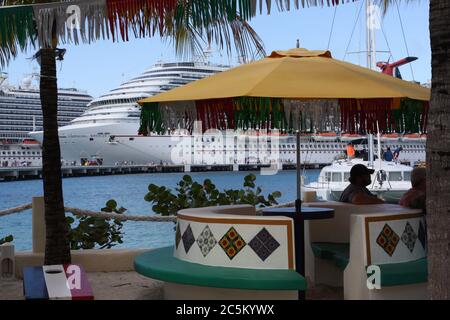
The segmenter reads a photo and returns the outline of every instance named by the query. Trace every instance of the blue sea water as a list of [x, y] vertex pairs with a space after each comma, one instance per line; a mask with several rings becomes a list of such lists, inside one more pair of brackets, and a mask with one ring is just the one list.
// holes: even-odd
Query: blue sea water
[[[148, 185], [152, 183], [174, 189], [184, 173], [156, 173], [150, 174], [116, 175], [88, 177], [68, 178], [63, 180], [64, 201], [66, 206], [99, 211], [108, 199], [115, 199], [119, 205], [127, 208], [126, 214], [149, 215], [154, 214], [151, 208], [152, 204], [144, 200]], [[174, 232], [173, 223], [137, 222], [129, 221], [124, 224], [124, 243], [115, 247], [142, 248], [153, 248], [162, 247], [173, 243]], [[30, 180], [26, 181], [0, 182], [0, 210], [31, 202], [32, 196], [42, 196], [42, 180]], [[31, 239], [31, 210], [0, 217], [0, 238], [10, 234], [14, 235], [14, 243], [17, 251], [31, 250], [32, 246]], [[277, 200], [283, 202], [295, 200], [296, 194], [296, 176], [295, 171], [282, 171], [274, 175], [261, 175], [256, 171], [256, 185], [261, 187], [264, 195], [274, 191], [280, 191], [283, 196]], [[201, 182], [209, 177], [220, 191], [226, 188], [241, 188], [245, 176], [250, 172], [203, 172], [201, 173], [190, 173], [194, 180]], [[306, 175], [309, 181], [316, 181], [320, 170], [307, 170]]]

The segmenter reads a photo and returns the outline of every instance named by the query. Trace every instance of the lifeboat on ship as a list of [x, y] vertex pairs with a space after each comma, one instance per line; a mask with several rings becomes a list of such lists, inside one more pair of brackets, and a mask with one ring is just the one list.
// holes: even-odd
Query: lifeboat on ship
[[391, 133], [389, 134], [382, 134], [381, 137], [381, 141], [387, 142], [388, 141], [390, 142], [399, 141], [400, 137], [400, 135], [396, 133]]
[[[402, 138], [402, 141], [409, 142], [417, 142], [422, 141], [422, 135], [418, 133], [414, 133], [412, 134], [404, 134]], [[426, 136], [424, 134], [425, 138], [426, 140]]]
[[340, 140], [343, 142], [351, 142], [351, 141], [365, 138], [364, 136], [357, 134], [343, 134], [340, 136]]
[[31, 139], [23, 139], [22, 142], [23, 145], [39, 145], [39, 142], [37, 140]]
[[337, 138], [337, 134], [334, 132], [324, 132], [322, 133], [318, 133], [313, 135], [312, 137], [314, 141], [335, 141]]

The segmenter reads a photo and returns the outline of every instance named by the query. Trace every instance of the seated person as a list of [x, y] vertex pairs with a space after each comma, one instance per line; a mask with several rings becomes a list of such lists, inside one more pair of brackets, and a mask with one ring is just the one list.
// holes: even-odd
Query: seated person
[[386, 152], [384, 154], [384, 160], [387, 161], [392, 161], [393, 159], [393, 155], [391, 151], [390, 147], [388, 147]]
[[364, 165], [360, 164], [356, 164], [351, 168], [349, 180], [350, 184], [342, 193], [339, 201], [348, 203], [357, 204], [380, 204], [385, 202], [374, 195], [365, 187], [371, 184], [371, 176], [374, 172], [374, 170], [368, 168]]
[[399, 204], [402, 206], [418, 209], [422, 209], [425, 210], [426, 204], [426, 168], [415, 168], [411, 174], [411, 180], [412, 188], [407, 191], [400, 200]]

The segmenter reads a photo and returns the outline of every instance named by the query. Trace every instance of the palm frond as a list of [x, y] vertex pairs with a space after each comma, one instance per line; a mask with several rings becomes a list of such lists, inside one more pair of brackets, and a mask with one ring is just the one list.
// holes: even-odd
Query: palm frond
[[[173, 41], [177, 54], [188, 55], [200, 52], [203, 45], [214, 43], [220, 48], [226, 50], [230, 55], [233, 44], [238, 54], [247, 60], [264, 55], [264, 48], [260, 38], [247, 22], [259, 12], [262, 13], [264, 8], [269, 14], [274, 3], [280, 11], [289, 10], [302, 7], [335, 5], [357, 0], [207, 0], [97, 0], [98, 4], [94, 1], [22, 0], [0, 0], [1, 6], [32, 4], [55, 3], [51, 6], [33, 7], [35, 19], [35, 30], [28, 30], [29, 42], [25, 43], [15, 35], [11, 37], [4, 34], [0, 35], [0, 62], [2, 67], [21, 50], [25, 49], [38, 34], [39, 47], [50, 47], [56, 38], [60, 43], [89, 43], [95, 40], [112, 37], [115, 42], [120, 38], [124, 41], [129, 41], [129, 33], [139, 38], [157, 36]], [[82, 7], [82, 28], [73, 32], [68, 32], [65, 27], [66, 17], [66, 7], [71, 4], [76, 4]], [[387, 0], [378, 0], [386, 3], [391, 1]]]

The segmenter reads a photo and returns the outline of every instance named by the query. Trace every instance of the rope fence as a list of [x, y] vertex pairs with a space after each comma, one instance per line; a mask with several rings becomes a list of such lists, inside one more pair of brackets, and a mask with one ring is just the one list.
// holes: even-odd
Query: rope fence
[[[100, 218], [108, 219], [112, 219], [122, 221], [139, 221], [162, 222], [175, 222], [178, 218], [175, 216], [145, 215], [131, 215], [94, 211], [75, 208], [69, 207], [64, 207], [65, 211], [73, 214], [77, 216], [84, 216]], [[28, 203], [15, 207], [3, 210], [0, 210], [0, 217], [16, 213], [19, 213], [27, 210], [32, 209], [32, 204]], [[291, 207], [295, 205], [294, 201], [284, 203], [269, 207], [273, 208]], [[263, 208], [257, 208], [256, 211], [257, 215], [261, 215], [263, 210], [269, 208], [265, 207]]]
[[32, 208], [32, 203], [28, 203], [28, 204], [21, 205], [13, 208], [2, 210], [0, 210], [0, 217], [3, 216], [9, 215], [14, 213], [18, 213]]

